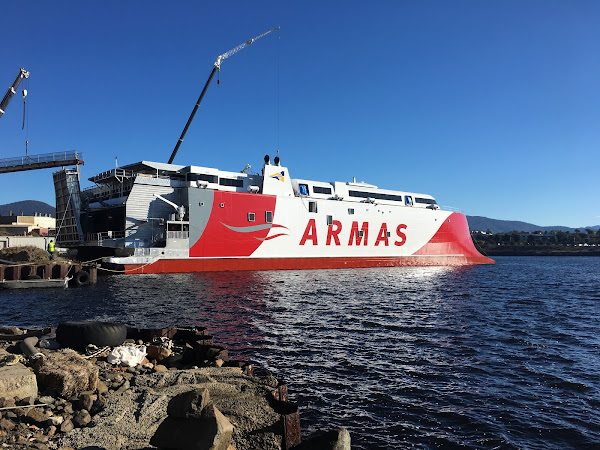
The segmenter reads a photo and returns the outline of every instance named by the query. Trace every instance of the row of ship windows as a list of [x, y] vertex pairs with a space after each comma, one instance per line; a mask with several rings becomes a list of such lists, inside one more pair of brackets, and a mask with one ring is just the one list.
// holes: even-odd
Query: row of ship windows
[[[352, 190], [348, 192], [351, 197], [369, 198], [384, 200], [402, 202], [403, 200], [402, 196], [400, 195], [387, 194], [374, 192], [356, 191]], [[425, 198], [415, 197], [414, 202], [421, 204], [436, 204], [436, 201], [433, 199], [429, 199]], [[406, 205], [412, 205], [413, 201], [412, 196], [405, 196], [404, 201]]]
[[203, 174], [191, 173], [187, 173], [187, 181], [205, 181], [211, 183], [217, 184], [224, 186], [243, 187], [243, 179], [238, 179], [220, 178], [215, 175]]
[[[222, 186], [243, 187], [243, 179], [238, 179], [220, 178], [215, 175], [188, 173], [187, 176], [188, 181], [206, 181], [210, 183], [217, 183]], [[397, 195], [363, 191], [349, 190], [348, 192], [350, 197], [379, 199], [382, 200], [402, 202], [403, 200], [402, 195]], [[327, 187], [316, 186], [312, 186], [313, 194], [319, 194], [332, 195], [332, 189]], [[435, 199], [429, 199], [416, 197], [414, 202], [422, 204], [436, 204]], [[301, 195], [309, 195], [309, 188], [307, 184], [299, 184], [299, 190]], [[404, 201], [406, 205], [412, 205], [413, 201], [411, 196], [405, 196]]]
[[[400, 195], [398, 195], [381, 193], [365, 191], [349, 190], [348, 193], [350, 197], [375, 199], [402, 202], [404, 198]], [[332, 195], [332, 188], [317, 186], [312, 186], [313, 194], [321, 194]], [[414, 202], [422, 204], [436, 204], [435, 199], [429, 199], [416, 197]], [[299, 191], [301, 195], [309, 195], [309, 186], [306, 184], [299, 184]], [[406, 205], [412, 205], [413, 201], [412, 196], [405, 196], [404, 201]]]
[[[265, 223], [272, 223], [273, 219], [273, 212], [271, 211], [265, 211]], [[255, 213], [249, 212], [248, 211], [247, 216], [248, 222], [255, 222]]]

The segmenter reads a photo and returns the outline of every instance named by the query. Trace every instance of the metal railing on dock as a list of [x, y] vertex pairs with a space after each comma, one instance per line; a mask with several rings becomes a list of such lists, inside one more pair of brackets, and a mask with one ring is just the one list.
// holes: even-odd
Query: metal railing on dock
[[82, 157], [82, 153], [75, 151], [66, 151], [62, 152], [58, 152], [10, 158], [0, 159], [0, 173], [5, 173], [39, 169], [66, 166], [84, 164]]

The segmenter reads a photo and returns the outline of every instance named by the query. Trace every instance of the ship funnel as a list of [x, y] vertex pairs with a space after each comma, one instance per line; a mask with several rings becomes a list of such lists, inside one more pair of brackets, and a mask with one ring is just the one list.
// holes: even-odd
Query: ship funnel
[[265, 164], [270, 164], [270, 157], [269, 155], [265, 155], [264, 160]]
[[279, 156], [276, 156], [274, 159], [274, 164], [277, 166], [279, 166], [280, 160]]

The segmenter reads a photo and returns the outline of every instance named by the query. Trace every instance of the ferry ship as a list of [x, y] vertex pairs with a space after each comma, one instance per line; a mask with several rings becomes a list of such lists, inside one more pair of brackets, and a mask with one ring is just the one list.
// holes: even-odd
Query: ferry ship
[[260, 175], [248, 173], [249, 165], [241, 172], [224, 171], [212, 168], [144, 161], [112, 169], [89, 178], [95, 185], [80, 192], [78, 169], [64, 169], [54, 174], [56, 193], [59, 245], [78, 248], [82, 253], [94, 249], [105, 255], [102, 264], [122, 270], [127, 274], [244, 270], [307, 269], [442, 265], [490, 264], [495, 262], [480, 254], [472, 242], [466, 218], [462, 213], [442, 209], [431, 195], [383, 189], [363, 182], [323, 182], [291, 178], [288, 168], [282, 165], [278, 156], [272, 161], [266, 155]]

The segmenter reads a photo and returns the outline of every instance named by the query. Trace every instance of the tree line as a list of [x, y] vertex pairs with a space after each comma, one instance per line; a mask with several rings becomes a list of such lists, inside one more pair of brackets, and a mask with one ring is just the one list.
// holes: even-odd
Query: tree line
[[485, 232], [477, 231], [472, 231], [471, 236], [476, 245], [487, 247], [492, 246], [564, 246], [600, 246], [600, 230], [596, 231], [589, 228], [581, 230], [576, 228], [574, 232], [553, 230], [554, 231], [541, 231], [527, 232], [515, 231], [493, 234], [489, 229]]

